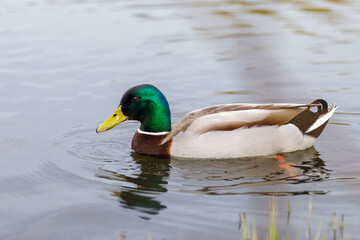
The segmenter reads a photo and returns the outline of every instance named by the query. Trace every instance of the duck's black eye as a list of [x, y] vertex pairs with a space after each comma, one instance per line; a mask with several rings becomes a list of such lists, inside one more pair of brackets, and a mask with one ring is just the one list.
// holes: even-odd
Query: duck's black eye
[[113, 114], [113, 117], [116, 117], [117, 115], [118, 114]]
[[136, 96], [135, 96], [131, 99], [132, 102], [136, 102], [141, 98]]

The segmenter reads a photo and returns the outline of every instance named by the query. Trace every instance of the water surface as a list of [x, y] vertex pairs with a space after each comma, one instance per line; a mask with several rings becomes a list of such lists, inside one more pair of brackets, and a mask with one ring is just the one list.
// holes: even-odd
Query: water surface
[[[245, 212], [249, 220], [255, 222], [259, 236], [263, 238], [267, 233], [270, 196], [277, 195], [279, 234], [306, 237], [309, 200], [312, 204], [312, 234], [316, 233], [318, 222], [330, 223], [334, 212], [345, 219], [345, 237], [357, 240], [359, 231], [360, 167], [359, 159], [360, 127], [359, 87], [360, 50], [360, 4], [355, 1], [222, 1], [218, 0], [194, 1], [159, 0], [153, 1], [70, 1], [51, 0], [15, 1], [5, 0], [0, 3], [0, 150], [2, 154], [0, 172], [0, 239], [116, 239], [120, 236], [130, 239], [240, 239], [243, 233], [239, 229], [239, 215]], [[129, 143], [139, 123], [127, 122], [103, 134], [96, 134], [95, 129], [117, 106], [123, 92], [132, 86], [141, 83], [151, 83], [161, 89], [169, 100], [174, 123], [189, 111], [214, 104], [240, 102], [279, 102], [308, 103], [318, 98], [337, 103], [340, 107], [312, 149], [267, 157], [221, 160], [210, 159], [195, 161], [176, 159], [158, 159], [133, 153]], [[288, 219], [288, 202], [292, 213]]]

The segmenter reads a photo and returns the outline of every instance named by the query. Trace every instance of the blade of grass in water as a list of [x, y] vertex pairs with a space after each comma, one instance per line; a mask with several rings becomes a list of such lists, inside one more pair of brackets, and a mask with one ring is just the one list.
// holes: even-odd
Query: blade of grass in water
[[271, 206], [269, 222], [269, 240], [277, 240], [277, 202], [275, 197], [273, 197], [271, 202]]
[[311, 240], [311, 220], [312, 204], [312, 199], [310, 196], [309, 200], [308, 211], [309, 211], [308, 218], [308, 223], [307, 234], [307, 238], [310, 240]]

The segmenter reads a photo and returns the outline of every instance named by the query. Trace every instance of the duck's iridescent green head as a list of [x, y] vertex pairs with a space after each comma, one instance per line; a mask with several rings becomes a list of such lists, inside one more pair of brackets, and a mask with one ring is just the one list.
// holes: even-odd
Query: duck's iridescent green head
[[110, 129], [120, 123], [129, 119], [132, 120], [137, 120], [141, 122], [140, 130], [150, 132], [156, 132], [171, 131], [171, 122], [169, 105], [165, 97], [160, 90], [153, 86], [148, 84], [136, 86], [131, 88], [124, 93], [119, 106], [110, 118], [98, 127], [97, 132], [102, 132]]

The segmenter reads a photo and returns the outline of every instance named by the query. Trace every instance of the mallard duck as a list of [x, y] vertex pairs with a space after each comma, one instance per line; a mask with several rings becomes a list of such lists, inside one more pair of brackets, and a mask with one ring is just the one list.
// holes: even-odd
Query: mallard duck
[[[333, 104], [329, 110], [327, 102], [321, 99], [316, 100], [310, 104], [230, 104], [218, 105], [196, 110], [187, 114], [177, 123], [171, 126], [171, 121], [169, 105], [163, 93], [153, 85], [145, 84], [130, 88], [123, 95], [119, 106], [111, 116], [96, 129], [97, 133], [106, 131], [127, 120], [138, 120], [141, 124], [132, 139], [132, 149], [137, 153], [161, 157], [198, 158], [216, 158], [216, 159], [271, 155], [280, 153], [306, 149], [312, 146], [327, 124], [337, 107]], [[310, 109], [314, 107], [318, 109], [314, 112]]]

